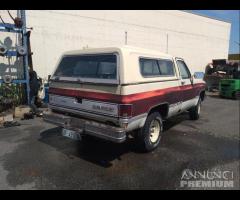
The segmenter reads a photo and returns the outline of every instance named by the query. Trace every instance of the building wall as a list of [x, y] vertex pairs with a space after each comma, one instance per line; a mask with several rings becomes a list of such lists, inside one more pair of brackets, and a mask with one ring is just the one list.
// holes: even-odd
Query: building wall
[[[27, 10], [27, 26], [34, 28], [31, 35], [31, 42], [33, 54], [33, 60], [34, 68], [41, 77], [47, 77], [47, 75], [52, 73], [54, 69], [59, 57], [64, 51], [80, 49], [84, 47], [97, 47], [123, 45], [125, 44], [125, 32], [127, 32], [127, 44], [133, 46], [142, 47], [157, 50], [184, 58], [192, 71], [204, 71], [205, 66], [213, 59], [222, 58], [227, 58], [228, 54], [230, 31], [230, 23], [208, 18], [202, 16], [191, 14], [187, 12], [171, 10], [163, 10], [159, 11], [155, 10], [139, 10], [129, 11], [118, 10], [110, 11], [98, 10], [59, 11], [61, 10], [47, 11], [35, 11]], [[0, 11], [0, 15], [4, 18], [9, 19], [6, 11]], [[0, 40], [3, 35], [0, 32]]]

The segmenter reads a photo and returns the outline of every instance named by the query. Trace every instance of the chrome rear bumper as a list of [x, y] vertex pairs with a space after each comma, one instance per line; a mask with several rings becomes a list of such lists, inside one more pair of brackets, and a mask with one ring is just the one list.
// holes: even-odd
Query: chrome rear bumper
[[50, 111], [47, 111], [43, 113], [43, 120], [49, 123], [51, 123], [64, 128], [81, 132], [84, 134], [86, 134], [101, 138], [107, 140], [118, 143], [123, 143], [126, 139], [126, 130], [123, 128], [112, 126], [97, 122], [80, 118], [68, 116], [61, 114], [54, 113]]

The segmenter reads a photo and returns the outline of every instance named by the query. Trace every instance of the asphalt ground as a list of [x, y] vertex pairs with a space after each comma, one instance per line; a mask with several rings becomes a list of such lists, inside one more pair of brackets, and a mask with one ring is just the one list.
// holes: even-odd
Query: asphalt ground
[[[19, 121], [22, 126], [0, 129], [0, 189], [104, 189], [239, 189], [239, 102], [234, 100], [226, 99], [221, 99], [214, 95], [209, 95], [203, 103], [200, 120], [194, 121], [189, 120], [188, 113], [183, 114], [164, 122], [164, 134], [162, 138], [160, 147], [150, 153], [142, 153], [137, 150], [134, 145], [134, 141], [130, 140], [122, 144], [116, 144], [100, 140], [92, 139], [82, 142], [72, 140], [61, 136], [61, 129], [47, 123], [43, 122], [41, 118], [37, 118], [30, 120]], [[183, 173], [187, 171], [203, 173], [208, 171], [213, 172], [230, 172], [233, 176], [227, 179], [233, 182], [233, 185], [213, 187], [206, 186], [180, 185], [183, 178]], [[190, 179], [195, 181], [199, 179]]]

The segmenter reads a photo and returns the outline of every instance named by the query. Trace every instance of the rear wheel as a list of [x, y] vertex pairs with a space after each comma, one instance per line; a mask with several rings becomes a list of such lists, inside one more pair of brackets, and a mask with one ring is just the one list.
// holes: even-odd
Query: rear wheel
[[190, 109], [189, 112], [189, 116], [191, 120], [198, 120], [200, 115], [201, 109], [201, 98], [199, 98], [197, 105]]
[[162, 133], [163, 127], [161, 115], [157, 112], [152, 112], [147, 118], [144, 127], [138, 131], [137, 138], [138, 147], [139, 147], [141, 151], [148, 152], [152, 151], [153, 150], [158, 147], [159, 144], [162, 136]]

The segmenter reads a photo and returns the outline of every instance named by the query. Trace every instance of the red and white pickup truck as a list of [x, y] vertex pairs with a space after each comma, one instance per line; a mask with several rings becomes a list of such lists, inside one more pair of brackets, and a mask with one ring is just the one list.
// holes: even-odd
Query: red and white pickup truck
[[49, 94], [49, 110], [44, 113], [44, 120], [64, 128], [64, 135], [73, 138], [79, 138], [86, 134], [119, 143], [125, 141], [128, 135], [134, 133], [134, 137], [142, 149], [146, 151], [150, 151], [154, 149], [159, 145], [161, 138], [163, 129], [163, 125], [162, 121], [187, 110], [191, 119], [196, 120], [199, 118], [201, 102], [205, 99], [205, 82], [199, 79], [194, 79], [183, 59], [156, 51], [126, 46], [122, 47], [87, 49], [67, 52], [62, 56], [50, 81]]

